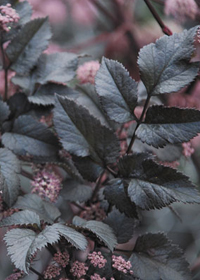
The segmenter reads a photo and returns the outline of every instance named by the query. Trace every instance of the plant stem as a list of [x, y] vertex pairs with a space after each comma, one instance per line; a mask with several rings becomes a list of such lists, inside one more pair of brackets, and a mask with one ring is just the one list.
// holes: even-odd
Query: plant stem
[[133, 145], [135, 139], [136, 133], [137, 130], [140, 125], [141, 124], [146, 111], [151, 97], [151, 94], [149, 94], [145, 102], [145, 104], [143, 108], [143, 110], [138, 122], [137, 123], [136, 127], [133, 133], [131, 140], [127, 149], [126, 154], [129, 154]]
[[33, 180], [33, 175], [32, 174], [28, 172], [23, 169], [21, 171], [21, 175], [31, 180]]
[[4, 50], [2, 41], [0, 45], [1, 49], [2, 56], [3, 62], [2, 60], [3, 64], [4, 74], [5, 75], [4, 80], [4, 101], [7, 101], [8, 97], [8, 67], [6, 67], [6, 59]]
[[155, 19], [157, 21], [163, 32], [165, 34], [169, 36], [173, 34], [171, 30], [165, 25], [155, 9], [149, 1], [150, 0], [144, 0], [144, 1], [148, 7]]
[[101, 185], [101, 180], [103, 177], [106, 171], [105, 170], [101, 173], [100, 177], [99, 177], [94, 190], [92, 196], [90, 200], [90, 202], [93, 202], [95, 199]]
[[72, 204], [78, 208], [82, 211], [86, 210], [84, 207], [75, 202], [71, 202], [71, 204]]
[[38, 271], [31, 267], [29, 268], [30, 270], [31, 271], [35, 274], [39, 276], [41, 279], [45, 279], [42, 274], [38, 272]]

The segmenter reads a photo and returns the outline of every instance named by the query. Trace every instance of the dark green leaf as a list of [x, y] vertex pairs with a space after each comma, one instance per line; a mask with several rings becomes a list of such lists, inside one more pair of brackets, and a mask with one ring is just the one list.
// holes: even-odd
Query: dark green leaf
[[124, 183], [127, 189], [127, 192], [132, 202], [142, 209], [148, 210], [157, 208], [158, 209], [166, 206], [172, 203], [177, 201], [187, 203], [200, 203], [200, 196], [197, 190], [193, 184], [189, 181], [188, 177], [182, 174], [171, 168], [156, 164], [156, 163], [151, 160], [147, 160], [142, 163], [142, 168], [134, 170], [130, 176], [130, 177], [134, 179], [125, 180]]
[[103, 58], [101, 66], [97, 73], [95, 80], [96, 88], [97, 92], [101, 99], [103, 108], [108, 115], [110, 119], [120, 123], [123, 123], [135, 119], [134, 110], [137, 105], [137, 84], [129, 75], [126, 69], [119, 62]]
[[8, 217], [3, 219], [0, 223], [0, 227], [8, 226], [19, 225], [27, 225], [31, 224], [31, 225], [35, 224], [39, 226], [37, 227], [40, 227], [40, 219], [38, 215], [34, 212], [29, 210], [25, 210], [23, 211], [17, 212]]
[[34, 95], [28, 97], [28, 100], [32, 103], [39, 105], [53, 105], [55, 102], [55, 93], [59, 94], [60, 95], [66, 95], [67, 88], [66, 86], [52, 83], [48, 83], [48, 84], [40, 86]]
[[192, 138], [196, 136], [200, 131], [200, 111], [193, 109], [182, 109], [174, 107], [169, 108], [162, 106], [153, 106], [148, 109], [145, 120], [139, 127], [136, 132], [137, 137], [141, 139], [141, 141], [153, 146], [157, 148], [165, 145], [169, 143], [174, 144], [184, 142], [188, 142]]
[[60, 216], [60, 212], [57, 207], [56, 208], [53, 204], [42, 200], [38, 195], [34, 194], [27, 194], [22, 197], [23, 196], [19, 196], [17, 201], [13, 207], [13, 208], [17, 208], [21, 209], [26, 210], [26, 209], [32, 211], [36, 213], [40, 216], [40, 219], [46, 221], [44, 222], [52, 223]]
[[20, 172], [21, 166], [20, 168], [20, 163], [17, 158], [12, 152], [7, 149], [1, 147], [0, 152], [0, 190], [2, 190], [3, 196], [3, 200], [9, 205], [7, 206], [12, 206], [15, 201], [16, 201], [19, 191], [19, 186], [20, 182], [19, 180], [18, 173]]
[[75, 201], [84, 202], [90, 199], [90, 198], [92, 194], [92, 188], [89, 186], [81, 184], [78, 182], [74, 180], [70, 179], [67, 180], [62, 183], [63, 187], [60, 193], [60, 194], [65, 200], [70, 201]]
[[51, 33], [49, 23], [47, 18], [39, 18], [31, 21], [25, 24], [18, 34], [12, 39], [6, 50], [7, 55], [11, 63], [11, 68], [19, 74], [23, 74], [29, 71], [37, 62], [37, 60], [42, 52], [47, 48], [49, 39], [51, 38]]
[[0, 126], [1, 128], [2, 123], [7, 119], [10, 113], [10, 111], [8, 105], [4, 102], [0, 100]]
[[118, 244], [126, 243], [127, 242], [133, 237], [134, 229], [138, 224], [138, 220], [126, 217], [125, 215], [116, 210], [113, 210], [104, 221], [107, 224], [114, 230], [115, 236], [116, 234]]
[[[67, 172], [70, 176], [72, 178], [78, 181], [78, 182], [82, 182], [84, 181], [82, 177], [71, 158], [66, 156], [63, 156], [62, 159], [62, 161], [54, 162], [56, 163], [54, 164], [59, 166]], [[65, 154], [65, 151], [64, 152]]]
[[105, 187], [104, 192], [104, 194], [106, 199], [110, 204], [115, 205], [115, 206], [120, 212], [124, 213], [127, 217], [134, 218], [134, 217], [137, 218], [138, 216], [136, 206], [135, 204], [131, 202], [129, 198], [126, 194], [124, 190], [124, 188], [123, 181], [120, 179], [114, 179], [110, 181], [109, 182]]
[[184, 258], [181, 250], [177, 246], [172, 244], [167, 238], [164, 234], [160, 233], [155, 234], [149, 233], [148, 234], [138, 237], [133, 253], [129, 259], [132, 265], [132, 269], [134, 273], [134, 276], [138, 277], [142, 280], [167, 280], [171, 279], [175, 280], [191, 280], [191, 275], [189, 269], [189, 265]]
[[78, 56], [77, 54], [62, 52], [64, 53], [43, 54], [40, 57], [37, 66], [37, 78], [38, 76], [37, 82], [41, 84], [44, 84], [48, 82], [53, 82], [66, 83], [73, 79], [75, 75], [78, 64]]
[[159, 94], [176, 92], [185, 86], [192, 82], [198, 73], [199, 67], [199, 63], [189, 63], [192, 56], [194, 52], [194, 41], [198, 27], [191, 28], [193, 29], [183, 31], [182, 33], [176, 34], [176, 33], [171, 36], [164, 36], [156, 41], [156, 44], [152, 43], [142, 48], [139, 54], [138, 62], [141, 74], [141, 78], [145, 85], [147, 89], [148, 94], [155, 95]]
[[82, 176], [85, 180], [87, 180], [91, 182], [95, 182], [98, 178], [102, 172], [103, 170], [104, 169], [100, 166], [96, 164], [92, 161], [90, 157], [79, 157], [73, 156], [73, 160], [75, 165]]
[[116, 236], [115, 236], [113, 231], [111, 228], [111, 227], [104, 223], [99, 221], [87, 221], [77, 216], [76, 215], [73, 219], [73, 224], [75, 224], [77, 226], [82, 227], [82, 228], [90, 231], [96, 235], [111, 251], [113, 251], [115, 246], [116, 246], [117, 242]]
[[53, 133], [43, 124], [38, 122], [33, 118], [31, 116], [27, 116], [23, 115], [16, 119], [12, 132], [7, 133], [3, 134], [2, 139], [4, 146], [10, 149], [15, 153], [19, 155], [27, 155], [49, 157], [56, 155], [58, 151], [58, 144], [57, 139]]
[[23, 75], [19, 75], [17, 74], [11, 79], [12, 83], [18, 86], [22, 89], [24, 90], [22, 91], [28, 95], [32, 94], [34, 92], [36, 81], [36, 71], [34, 70], [29, 73], [30, 74]]
[[57, 99], [54, 112], [54, 121], [55, 127], [61, 142], [64, 148], [69, 152], [77, 156], [85, 157], [90, 155], [94, 161], [100, 164], [107, 164], [115, 162], [118, 156], [119, 150], [119, 144], [114, 132], [107, 127], [102, 125], [97, 119], [88, 112], [88, 110], [66, 97], [65, 98], [57, 96]]

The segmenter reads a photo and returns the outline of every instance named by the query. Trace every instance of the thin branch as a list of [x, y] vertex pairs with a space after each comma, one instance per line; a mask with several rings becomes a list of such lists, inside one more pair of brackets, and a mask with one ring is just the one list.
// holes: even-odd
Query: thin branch
[[6, 67], [6, 59], [4, 50], [2, 41], [0, 45], [1, 49], [2, 56], [3, 62], [2, 60], [3, 64], [4, 74], [5, 75], [4, 80], [4, 101], [7, 101], [8, 97], [8, 67]]
[[148, 7], [155, 19], [157, 21], [163, 32], [165, 34], [169, 36], [173, 34], [171, 30], [165, 25], [155, 9], [149, 1], [150, 0], [144, 0], [144, 1]]
[[133, 145], [133, 144], [135, 140], [136, 132], [138, 128], [142, 122], [144, 116], [148, 106], [151, 96], [151, 94], [149, 94], [145, 102], [145, 105], [144, 105], [142, 113], [138, 122], [135, 129], [130, 142], [126, 152], [126, 154], [129, 154]]
[[45, 280], [45, 279], [42, 274], [38, 272], [38, 271], [31, 267], [29, 268], [30, 270], [31, 271], [35, 274], [39, 276], [40, 278]]
[[72, 204], [78, 208], [82, 211], [83, 211], [87, 210], [82, 206], [75, 202], [71, 202], [71, 204]]
[[96, 185], [91, 198], [90, 201], [91, 202], [93, 202], [94, 201], [99, 190], [101, 185], [101, 181], [105, 173], [105, 169], [101, 174], [97, 181]]
[[31, 180], [33, 180], [33, 175], [32, 174], [28, 172], [23, 169], [21, 171], [21, 175]]

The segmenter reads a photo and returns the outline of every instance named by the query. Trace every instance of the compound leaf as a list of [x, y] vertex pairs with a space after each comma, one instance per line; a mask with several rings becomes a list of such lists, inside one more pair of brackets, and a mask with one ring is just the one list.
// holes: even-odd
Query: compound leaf
[[37, 66], [37, 82], [41, 84], [46, 84], [47, 82], [51, 82], [66, 83], [73, 79], [76, 73], [75, 71], [76, 71], [78, 63], [78, 55], [76, 54], [64, 52], [62, 53], [42, 54], [39, 59]]
[[133, 111], [137, 105], [137, 84], [129, 75], [128, 71], [124, 68], [122, 64], [116, 61], [111, 60], [104, 58], [102, 60], [101, 66], [97, 73], [95, 80], [96, 90], [101, 99], [102, 104], [103, 108], [108, 115], [110, 119], [115, 121], [121, 123], [136, 119]]
[[173, 107], [153, 106], [148, 109], [145, 120], [139, 127], [136, 132], [137, 137], [142, 141], [157, 148], [162, 147], [169, 143], [174, 144], [184, 142], [188, 142], [192, 138], [196, 136], [200, 131], [200, 111], [193, 109], [184, 109]]
[[142, 163], [142, 168], [134, 170], [130, 176], [131, 179], [127, 180], [124, 180], [124, 184], [127, 189], [128, 196], [130, 197], [130, 200], [142, 209], [146, 209], [146, 210], [158, 208], [159, 209], [177, 201], [185, 203], [200, 203], [200, 196], [197, 190], [193, 184], [189, 181], [188, 177], [182, 174], [171, 168], [156, 164], [156, 163], [151, 160], [147, 160]]
[[14, 208], [16, 208], [26, 210], [26, 209], [34, 212], [39, 215], [41, 221], [42, 220], [43, 220], [48, 223], [53, 223], [61, 214], [57, 207], [53, 205], [53, 204], [46, 201], [43, 201], [38, 195], [34, 194], [27, 194], [22, 197], [23, 196], [19, 196], [17, 201], [13, 207]]
[[56, 155], [58, 151], [58, 143], [57, 139], [53, 133], [43, 124], [38, 122], [33, 117], [24, 115], [16, 119], [12, 132], [7, 132], [3, 134], [2, 139], [4, 146], [10, 149], [15, 153], [19, 155], [25, 155], [28, 153], [29, 155], [36, 156], [50, 157]]
[[125, 193], [123, 181], [120, 179], [114, 179], [110, 181], [109, 182], [105, 187], [104, 192], [104, 194], [106, 199], [110, 204], [115, 205], [115, 206], [120, 212], [124, 213], [127, 217], [134, 218], [138, 218], [138, 216], [136, 206]]
[[76, 215], [73, 219], [73, 224], [82, 228], [90, 231], [96, 235], [98, 239], [104, 243], [111, 251], [113, 251], [116, 244], [117, 244], [117, 240], [115, 235], [111, 227], [104, 223], [99, 221], [87, 221], [77, 216]]
[[82, 106], [77, 104], [76, 102], [66, 97], [57, 96], [54, 113], [54, 121], [55, 127], [61, 142], [64, 148], [69, 152], [77, 156], [85, 157], [90, 156], [96, 162], [100, 164], [107, 164], [115, 162], [119, 154], [119, 144], [117, 139], [113, 131], [107, 127], [102, 125], [94, 116], [90, 115], [89, 111]]
[[199, 63], [190, 63], [190, 60], [194, 52], [194, 41], [195, 37], [198, 27], [194, 27], [189, 30], [186, 30], [181, 33], [170, 36], [164, 36], [156, 41], [156, 44], [152, 43], [144, 47], [140, 50], [138, 62], [142, 80], [146, 87], [148, 94], [154, 95], [175, 92], [187, 85], [194, 80], [198, 73], [199, 67]]
[[189, 265], [184, 258], [181, 249], [177, 245], [173, 245], [169, 239], [162, 233], [157, 233], [155, 234], [149, 233], [142, 236], [139, 236], [136, 242], [135, 246], [134, 251], [129, 259], [132, 265], [132, 269], [134, 272], [134, 276], [138, 277], [142, 280], [167, 280], [171, 279], [182, 280], [191, 280], [191, 275], [189, 269]]
[[25, 210], [23, 211], [17, 212], [8, 217], [4, 218], [0, 223], [0, 227], [6, 226], [19, 225], [27, 225], [31, 224], [31, 225], [35, 224], [39, 226], [37, 227], [40, 227], [40, 217], [34, 212], [29, 210]]
[[37, 62], [37, 60], [43, 51], [47, 48], [49, 39], [51, 38], [51, 32], [49, 23], [47, 18], [39, 18], [33, 20], [26, 23], [15, 37], [11, 41], [6, 50], [7, 55], [11, 63], [11, 69], [15, 71], [19, 74], [23, 74], [28, 72]]
[[90, 199], [90, 198], [92, 194], [92, 189], [90, 186], [84, 185], [74, 180], [70, 179], [64, 181], [62, 185], [63, 187], [60, 193], [60, 194], [65, 200], [70, 201], [75, 201], [84, 202]]
[[9, 205], [7, 206], [12, 206], [16, 200], [19, 192], [19, 187], [20, 183], [18, 173], [19, 175], [20, 169], [21, 169], [19, 160], [17, 158], [12, 152], [5, 148], [1, 148], [0, 151], [0, 190], [2, 190], [3, 200]]

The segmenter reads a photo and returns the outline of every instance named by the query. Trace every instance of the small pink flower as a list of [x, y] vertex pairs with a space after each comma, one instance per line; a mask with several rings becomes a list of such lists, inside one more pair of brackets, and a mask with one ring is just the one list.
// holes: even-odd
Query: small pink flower
[[188, 143], [182, 143], [183, 151], [183, 155], [186, 157], [190, 157], [194, 152], [194, 148], [192, 147], [191, 142], [186, 142]]
[[53, 259], [60, 265], [63, 267], [67, 267], [65, 266], [68, 265], [69, 261], [69, 254], [66, 252], [63, 253], [59, 252], [55, 254]]
[[85, 207], [85, 210], [80, 213], [80, 217], [87, 220], [93, 220], [102, 221], [106, 216], [106, 214], [104, 210], [100, 207], [100, 203], [94, 203], [96, 204], [91, 204], [91, 206]]
[[7, 4], [6, 6], [0, 6], [0, 27], [3, 31], [8, 32], [9, 32], [10, 29], [12, 24], [15, 23], [17, 23], [19, 20], [19, 16], [13, 8], [11, 8], [11, 4]]
[[24, 272], [23, 271], [19, 271], [19, 272], [14, 273], [8, 276], [5, 280], [17, 280], [22, 278], [23, 275], [24, 277]]
[[49, 265], [45, 271], [44, 274], [44, 278], [47, 279], [53, 279], [57, 276], [60, 275], [61, 268], [59, 266], [53, 265]]
[[183, 22], [188, 18], [195, 19], [196, 15], [198, 11], [198, 7], [195, 1], [193, 0], [166, 0], [165, 3], [165, 13], [168, 15], [173, 15], [178, 21]]
[[103, 268], [105, 265], [107, 261], [104, 257], [100, 251], [99, 252], [95, 252], [88, 254], [88, 258], [93, 266], [96, 267], [98, 266], [99, 268]]
[[93, 280], [106, 280], [106, 278], [105, 277], [101, 278], [99, 274], [95, 273], [95, 274], [90, 276], [90, 279]]
[[71, 270], [70, 268], [70, 273], [71, 271], [72, 275], [78, 278], [82, 277], [82, 276], [86, 275], [86, 272], [88, 269], [87, 265], [86, 267], [84, 263], [77, 261], [75, 261], [72, 265]]
[[47, 167], [43, 169], [39, 171], [38, 171], [34, 177], [33, 181], [31, 181], [31, 185], [33, 186], [32, 193], [38, 193], [39, 196], [43, 198], [48, 198], [51, 202], [55, 202], [58, 197], [59, 193], [61, 189], [61, 181], [62, 181], [61, 177], [52, 170], [51, 167]]
[[77, 77], [81, 84], [88, 83], [94, 84], [95, 82], [95, 77], [97, 72], [100, 67], [100, 63], [97, 61], [88, 61], [90, 62], [86, 62], [82, 65], [78, 67], [77, 72]]
[[119, 271], [123, 272], [124, 274], [128, 273], [133, 274], [133, 271], [131, 269], [132, 265], [131, 265], [130, 261], [126, 261], [122, 256], [117, 256], [113, 255], [112, 258], [112, 263], [113, 261], [112, 267]]

